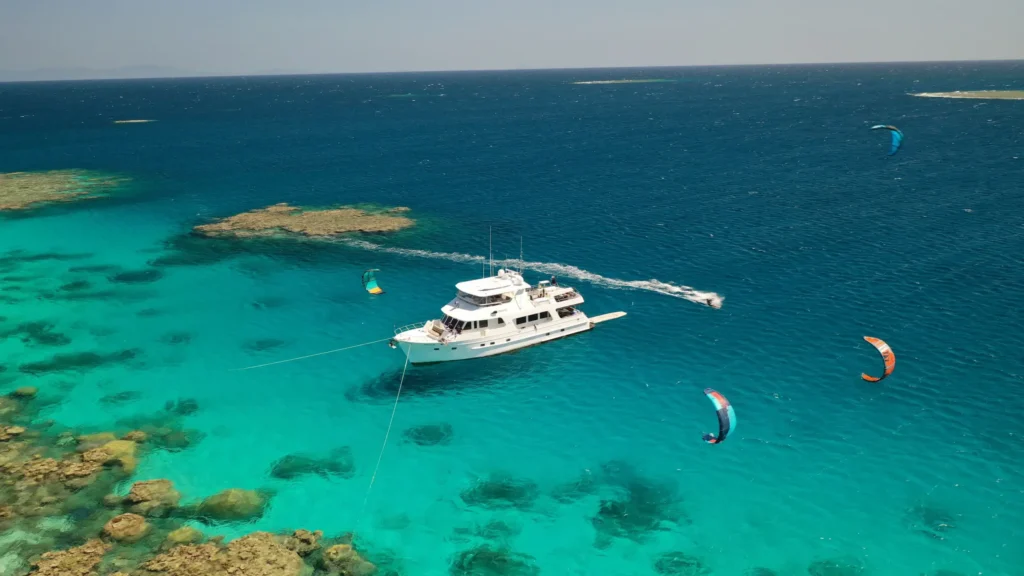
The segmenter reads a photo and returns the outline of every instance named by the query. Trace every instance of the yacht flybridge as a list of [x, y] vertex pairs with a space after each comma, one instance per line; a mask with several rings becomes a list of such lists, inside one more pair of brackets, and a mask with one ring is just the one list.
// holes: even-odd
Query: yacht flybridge
[[556, 280], [544, 281], [533, 287], [526, 283], [520, 272], [500, 268], [496, 275], [458, 283], [456, 297], [441, 308], [442, 318], [397, 329], [389, 345], [405, 352], [410, 363], [423, 364], [485, 357], [508, 352], [590, 330], [597, 323], [625, 316], [623, 311], [590, 318], [578, 307], [585, 302], [579, 292], [573, 288], [558, 285]]

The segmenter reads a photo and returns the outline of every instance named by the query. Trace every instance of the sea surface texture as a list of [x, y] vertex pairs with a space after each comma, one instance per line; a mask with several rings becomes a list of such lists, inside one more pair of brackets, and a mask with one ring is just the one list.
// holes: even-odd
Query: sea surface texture
[[[598, 70], [0, 84], [0, 172], [76, 169], [130, 176], [131, 192], [0, 218], [0, 313], [5, 328], [45, 321], [59, 337], [10, 335], [0, 341], [0, 393], [31, 384], [52, 402], [39, 416], [82, 431], [102, 431], [170, 410], [192, 432], [187, 449], [156, 451], [141, 461], [133, 479], [168, 478], [191, 502], [227, 488], [266, 489], [274, 494], [262, 519], [204, 529], [231, 539], [254, 530], [353, 532], [368, 557], [405, 576], [447, 574], [459, 553], [483, 545], [510, 553], [509, 574], [611, 575], [710, 574], [1020, 575], [1024, 569], [1024, 102], [916, 98], [912, 92], [1021, 88], [1022, 64], [947, 64]], [[496, 358], [408, 368], [385, 450], [369, 490], [403, 373], [404, 356], [385, 344], [395, 327], [436, 317], [460, 281], [481, 277], [491, 231], [495, 259], [523, 259], [528, 283], [556, 277], [583, 292], [586, 313], [628, 312], [582, 335]], [[192, 226], [279, 202], [302, 206], [354, 205], [406, 206], [417, 223], [409, 230], [332, 242], [202, 242], [188, 236]], [[719, 426], [706, 386], [730, 399], [739, 422], [724, 444], [700, 440]], [[882, 361], [864, 335], [885, 339], [897, 355], [894, 374], [877, 384], [861, 380], [861, 373], [881, 375]], [[322, 458], [319, 473], [270, 474], [283, 457]], [[373, 341], [370, 346], [248, 370], [232, 370]], [[888, 132], [869, 130], [875, 124], [896, 124], [907, 137], [891, 158]], [[720, 310], [692, 302], [690, 288], [723, 297]], [[359, 276], [375, 267], [383, 295], [365, 293]], [[576, 84], [617, 79], [663, 79], [656, 83]]]

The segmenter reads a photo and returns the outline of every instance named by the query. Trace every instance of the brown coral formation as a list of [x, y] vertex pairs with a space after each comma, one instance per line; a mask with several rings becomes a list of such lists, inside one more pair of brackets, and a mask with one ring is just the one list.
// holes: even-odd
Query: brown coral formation
[[148, 439], [148, 435], [146, 432], [139, 430], [135, 430], [130, 432], [129, 432], [122, 437], [123, 440], [131, 441], [137, 443], [145, 443]]
[[136, 454], [137, 450], [137, 444], [129, 440], [112, 440], [99, 447], [87, 451], [82, 454], [82, 460], [86, 462], [91, 462], [101, 464], [118, 464], [129, 474], [133, 472], [137, 464]]
[[297, 530], [292, 535], [279, 538], [281, 544], [288, 549], [293, 551], [303, 557], [307, 556], [321, 548], [320, 541], [324, 534], [320, 531], [311, 532], [307, 530]]
[[212, 520], [238, 521], [249, 520], [262, 516], [267, 502], [266, 496], [256, 491], [237, 489], [228, 489], [211, 496], [202, 501], [198, 507], [197, 512], [199, 516]]
[[79, 451], [84, 452], [96, 448], [98, 448], [111, 441], [117, 440], [117, 436], [109, 431], [100, 433], [78, 436], [76, 440], [79, 447]]
[[[181, 495], [170, 480], [156, 479], [135, 482], [124, 497], [111, 493], [132, 469], [139, 455], [137, 442], [110, 432], [80, 436], [52, 424], [33, 427], [30, 396], [11, 405], [11, 411], [0, 415], [0, 433], [9, 437], [0, 443], [0, 533], [19, 531], [32, 535], [25, 545], [3, 558], [2, 576], [282, 576], [311, 576], [315, 571], [326, 576], [370, 576], [378, 569], [342, 539], [324, 542], [321, 531], [297, 530], [290, 534], [253, 533], [224, 545], [220, 536], [205, 541], [203, 533], [184, 523], [189, 520], [243, 521], [262, 515], [270, 495], [257, 491], [230, 489], [210, 496], [197, 505], [179, 505]], [[61, 524], [60, 536], [41, 526]]]
[[81, 546], [62, 551], [44, 553], [39, 561], [35, 564], [33, 574], [37, 576], [94, 576], [96, 573], [95, 569], [111, 546], [99, 540], [90, 540]]
[[206, 236], [215, 237], [268, 237], [284, 235], [295, 235], [311, 237], [327, 237], [356, 232], [388, 232], [400, 230], [414, 225], [414, 220], [397, 214], [408, 209], [397, 208], [377, 213], [353, 207], [343, 207], [331, 209], [305, 209], [281, 203], [266, 208], [249, 211], [213, 223], [196, 226], [193, 231]]
[[321, 560], [321, 567], [331, 575], [342, 576], [371, 576], [377, 572], [376, 566], [366, 560], [349, 544], [337, 544], [325, 550]]
[[202, 542], [203, 538], [203, 533], [197, 529], [190, 526], [184, 526], [168, 533], [168, 534], [162, 545], [162, 549], [166, 549], [185, 544], [194, 544]]
[[273, 535], [265, 532], [257, 532], [233, 541], [224, 548], [211, 544], [177, 546], [144, 564], [140, 573], [145, 576], [226, 576], [230, 575], [259, 576], [301, 576], [305, 571], [305, 564], [297, 553], [284, 547]]
[[136, 542], [144, 537], [149, 531], [150, 527], [142, 516], [130, 513], [126, 513], [117, 516], [108, 521], [103, 528], [103, 534], [108, 537], [116, 541], [129, 543]]
[[47, 204], [75, 201], [102, 197], [125, 182], [126, 178], [79, 170], [56, 170], [58, 171], [0, 173], [0, 211], [25, 210]]
[[14, 426], [6, 427], [0, 426], [0, 442], [7, 441], [19, 436], [25, 432], [25, 428], [18, 426]]
[[178, 505], [181, 495], [174, 487], [171, 481], [163, 479], [136, 482], [131, 488], [124, 502], [129, 505], [131, 511], [144, 516], [163, 516]]

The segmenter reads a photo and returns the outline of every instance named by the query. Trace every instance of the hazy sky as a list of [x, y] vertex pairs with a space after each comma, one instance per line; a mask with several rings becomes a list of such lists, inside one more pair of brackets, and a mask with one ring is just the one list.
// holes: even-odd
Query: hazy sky
[[1024, 59], [1024, 0], [621, 0], [290, 0], [0, 0], [0, 70], [64, 69], [87, 68], [104, 70], [138, 66], [170, 67], [186, 73], [239, 74], [267, 72], [342, 72], [812, 62], [1007, 59]]

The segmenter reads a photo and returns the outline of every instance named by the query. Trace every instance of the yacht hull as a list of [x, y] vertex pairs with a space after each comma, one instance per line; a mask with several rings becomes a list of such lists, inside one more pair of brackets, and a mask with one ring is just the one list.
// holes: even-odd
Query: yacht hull
[[488, 357], [511, 352], [588, 331], [593, 327], [592, 321], [584, 316], [565, 322], [556, 322], [544, 327], [533, 326], [514, 332], [500, 332], [466, 341], [454, 341], [444, 344], [435, 341], [429, 342], [415, 341], [415, 338], [405, 337], [408, 333], [398, 334], [392, 341], [393, 345], [408, 355], [409, 364], [420, 365]]

